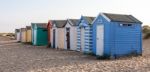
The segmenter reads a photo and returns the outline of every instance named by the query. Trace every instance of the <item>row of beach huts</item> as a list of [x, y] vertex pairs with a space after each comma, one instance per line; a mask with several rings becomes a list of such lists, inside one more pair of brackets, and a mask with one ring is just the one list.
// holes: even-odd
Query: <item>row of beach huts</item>
[[27, 26], [24, 28], [17, 29], [15, 30], [16, 36], [16, 40], [19, 42], [25, 43], [29, 43], [36, 46], [43, 46], [45, 45], [49, 47], [49, 48], [53, 48], [69, 50], [77, 51], [81, 52], [85, 54], [90, 54], [95, 55], [98, 57], [110, 58], [114, 58], [122, 56], [133, 55], [131, 54], [138, 55], [142, 55], [142, 22], [137, 19], [131, 15], [121, 14], [104, 13], [100, 13], [97, 17], [83, 16], [79, 19], [56, 20], [49, 20], [48, 23], [31, 23], [31, 26]]

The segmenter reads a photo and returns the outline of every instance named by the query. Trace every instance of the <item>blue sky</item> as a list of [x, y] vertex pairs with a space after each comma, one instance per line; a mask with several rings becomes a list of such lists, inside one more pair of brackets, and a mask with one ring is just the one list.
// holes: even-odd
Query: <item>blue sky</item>
[[149, 10], [150, 5], [150, 1], [148, 0], [0, 0], [0, 32], [14, 32], [14, 29], [24, 27], [31, 24], [31, 22], [46, 22], [51, 19], [57, 19], [76, 18], [80, 18], [81, 15], [92, 16], [97, 16], [99, 13], [100, 12], [115, 13], [124, 14], [131, 14], [136, 17], [140, 20], [145, 24], [149, 24], [150, 22], [149, 18], [150, 14], [150, 8]]

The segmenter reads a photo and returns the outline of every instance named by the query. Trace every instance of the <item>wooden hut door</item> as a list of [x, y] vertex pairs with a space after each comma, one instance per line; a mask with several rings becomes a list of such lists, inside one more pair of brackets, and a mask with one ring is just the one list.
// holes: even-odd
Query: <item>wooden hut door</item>
[[66, 39], [67, 43], [67, 49], [70, 50], [70, 28], [66, 28], [66, 37], [67, 41]]
[[103, 47], [104, 43], [104, 26], [102, 25], [97, 25], [97, 31], [96, 35], [97, 33], [96, 40], [97, 45], [96, 43], [97, 46], [96, 47], [96, 55], [102, 56], [104, 51], [104, 45]]
[[56, 32], [54, 28], [53, 33], [53, 48], [55, 48], [55, 32]]

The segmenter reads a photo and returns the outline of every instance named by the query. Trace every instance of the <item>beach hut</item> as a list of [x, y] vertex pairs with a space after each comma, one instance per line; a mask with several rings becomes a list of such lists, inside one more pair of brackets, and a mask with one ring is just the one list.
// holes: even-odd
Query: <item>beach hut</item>
[[64, 30], [65, 32], [64, 37], [65, 37], [64, 42], [65, 46], [64, 44], [64, 49], [71, 50], [77, 50], [77, 29], [78, 21], [80, 20], [76, 19], [67, 19], [66, 25], [65, 25]]
[[102, 13], [97, 16], [98, 17], [94, 20], [93, 25], [93, 53], [97, 55], [99, 57], [103, 57], [114, 58], [118, 57], [132, 54], [141, 55], [142, 53], [142, 28], [141, 26], [142, 22], [141, 22], [131, 15], [117, 14], [106, 13]]
[[20, 42], [21, 41], [20, 37], [21, 39], [20, 34], [20, 29], [16, 29], [15, 32], [15, 40], [16, 38], [17, 42]]
[[17, 33], [18, 29], [15, 29], [15, 40], [17, 40]]
[[95, 18], [95, 17], [81, 16], [80, 21], [79, 19], [79, 23], [77, 29], [77, 51], [80, 51], [86, 53], [84, 54], [88, 54], [92, 53], [92, 23]]
[[66, 20], [54, 20], [53, 19], [52, 24], [51, 36], [52, 48], [55, 48], [64, 49], [64, 33], [65, 35], [64, 27], [66, 24]]
[[21, 42], [24, 43], [26, 42], [26, 28], [21, 28]]
[[48, 33], [48, 47], [51, 47], [51, 36], [52, 24], [51, 20], [49, 20], [47, 25]]
[[32, 33], [31, 26], [26, 26], [26, 41], [27, 43], [31, 43], [32, 41]]
[[38, 46], [47, 45], [48, 43], [48, 36], [47, 27], [47, 23], [31, 23], [32, 33], [32, 44]]

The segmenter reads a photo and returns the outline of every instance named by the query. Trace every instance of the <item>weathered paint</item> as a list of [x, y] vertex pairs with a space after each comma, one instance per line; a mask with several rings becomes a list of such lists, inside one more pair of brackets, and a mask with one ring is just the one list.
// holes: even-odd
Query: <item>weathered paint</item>
[[[110, 22], [110, 19], [109, 21], [107, 17], [102, 14], [100, 14], [100, 16], [99, 14], [93, 23], [93, 53], [98, 56], [111, 57], [115, 57], [127, 55], [132, 54], [130, 53], [142, 54], [142, 34], [141, 30], [142, 32], [141, 24], [139, 23], [133, 23], [131, 27], [130, 26], [128, 27], [124, 27], [120, 26], [121, 22]], [[104, 29], [104, 38], [103, 42], [104, 47], [103, 54], [99, 55], [97, 52], [96, 54], [97, 50], [97, 44], [99, 44], [95, 42], [97, 42], [97, 37], [96, 37], [98, 33], [96, 32], [98, 31], [97, 27], [98, 25], [102, 25], [104, 26], [103, 31]]]

